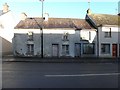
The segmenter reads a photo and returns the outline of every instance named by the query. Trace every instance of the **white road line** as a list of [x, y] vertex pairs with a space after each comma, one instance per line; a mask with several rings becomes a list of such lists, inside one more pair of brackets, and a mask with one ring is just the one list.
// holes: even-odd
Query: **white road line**
[[46, 77], [78, 77], [91, 76], [105, 76], [116, 75], [120, 75], [120, 73], [102, 73], [100, 74], [81, 74], [69, 75], [43, 75]]

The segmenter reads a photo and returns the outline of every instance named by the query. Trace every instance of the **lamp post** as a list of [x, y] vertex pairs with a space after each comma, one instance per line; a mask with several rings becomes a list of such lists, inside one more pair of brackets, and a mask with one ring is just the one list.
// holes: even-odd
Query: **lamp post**
[[42, 2], [42, 17], [41, 30], [41, 58], [43, 58], [43, 4], [44, 0], [38, 0]]

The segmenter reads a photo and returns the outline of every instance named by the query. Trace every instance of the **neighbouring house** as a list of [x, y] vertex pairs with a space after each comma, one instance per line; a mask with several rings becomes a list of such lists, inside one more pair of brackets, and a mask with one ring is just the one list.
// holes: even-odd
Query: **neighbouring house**
[[12, 39], [14, 34], [13, 31], [15, 24], [15, 22], [14, 17], [12, 13], [9, 9], [9, 7], [6, 2], [3, 6], [3, 10], [0, 10], [0, 41], [1, 39], [0, 44], [1, 49], [0, 52], [1, 55], [11, 54], [12, 52]]
[[41, 57], [41, 31], [41, 27], [43, 31], [43, 56], [46, 57], [82, 57], [86, 56], [91, 57], [96, 57], [97, 55], [97, 44], [96, 33], [96, 29], [90, 26], [84, 19], [66, 18], [49, 18], [47, 15], [44, 20], [42, 24], [42, 18], [30, 18], [24, 13], [21, 15], [23, 16], [22, 20], [18, 23], [14, 29], [13, 46], [14, 57], [15, 56], [19, 56], [23, 57], [36, 56]]
[[98, 48], [99, 46], [98, 51], [98, 56], [101, 57], [111, 57], [113, 58], [120, 57], [120, 27], [119, 27], [120, 25], [118, 25], [120, 22], [119, 23], [120, 16], [118, 15], [101, 14], [95, 14], [90, 11], [90, 9], [87, 10], [86, 20], [88, 23], [97, 29], [97, 34]]

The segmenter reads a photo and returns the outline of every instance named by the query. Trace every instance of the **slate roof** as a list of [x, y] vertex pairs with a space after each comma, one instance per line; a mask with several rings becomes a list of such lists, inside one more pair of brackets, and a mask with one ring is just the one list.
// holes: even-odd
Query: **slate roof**
[[[94, 28], [90, 26], [84, 19], [80, 19], [66, 18], [49, 18], [48, 21], [44, 21], [43, 24], [43, 28], [47, 28], [45, 29], [50, 28], [70, 28], [83, 29], [84, 28], [85, 29], [89, 29]], [[25, 20], [21, 20], [17, 25], [15, 28], [16, 29], [39, 29], [40, 28], [42, 23], [42, 19], [40, 18], [26, 18]]]
[[102, 14], [91, 14], [89, 15], [88, 15], [95, 23], [97, 26], [104, 25], [118, 25], [118, 21], [120, 24], [120, 16], [116, 15]]

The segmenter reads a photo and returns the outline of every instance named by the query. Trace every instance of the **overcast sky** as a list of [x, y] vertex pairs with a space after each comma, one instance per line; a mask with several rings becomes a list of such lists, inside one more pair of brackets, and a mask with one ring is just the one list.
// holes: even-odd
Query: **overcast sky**
[[[70, 18], [85, 18], [86, 12], [86, 11], [89, 7], [88, 2], [89, 0], [44, 0], [44, 14], [45, 12], [49, 13], [50, 18], [51, 17], [55, 17]], [[0, 7], [2, 10], [2, 6], [4, 3], [8, 3], [9, 7], [9, 8], [13, 13], [16, 17], [19, 17], [22, 12], [25, 12], [28, 16], [29, 17], [39, 17], [41, 16], [41, 12], [42, 8], [41, 7], [41, 2], [38, 0], [1, 0]], [[90, 0], [91, 3], [90, 4], [90, 8], [92, 11], [92, 13], [110, 14], [117, 14], [118, 12], [118, 1], [120, 0]]]

